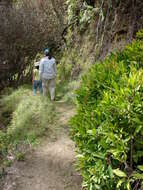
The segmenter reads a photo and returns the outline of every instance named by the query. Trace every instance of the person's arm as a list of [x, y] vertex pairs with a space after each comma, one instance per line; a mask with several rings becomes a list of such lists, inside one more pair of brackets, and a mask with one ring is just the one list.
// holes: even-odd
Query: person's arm
[[43, 60], [40, 61], [39, 70], [40, 80], [42, 80], [42, 76], [44, 69]]
[[54, 63], [54, 70], [56, 76], [57, 72], [56, 61]]
[[34, 70], [33, 69], [32, 76], [32, 83], [33, 83], [35, 78], [34, 74]]

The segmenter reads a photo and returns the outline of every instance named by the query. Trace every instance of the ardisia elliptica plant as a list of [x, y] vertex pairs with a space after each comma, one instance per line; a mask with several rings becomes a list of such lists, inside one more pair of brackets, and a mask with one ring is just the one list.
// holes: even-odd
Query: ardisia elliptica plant
[[77, 146], [78, 152], [78, 167], [81, 171], [84, 179], [84, 186], [88, 187], [89, 190], [127, 190], [132, 190], [130, 189], [138, 190], [142, 188], [143, 182], [143, 39], [143, 31], [140, 31], [137, 35], [137, 40], [134, 41], [120, 52], [111, 54], [103, 63], [97, 63], [89, 70], [88, 74], [83, 77], [81, 85], [76, 94], [77, 98], [77, 113], [70, 121], [72, 127], [71, 134]]

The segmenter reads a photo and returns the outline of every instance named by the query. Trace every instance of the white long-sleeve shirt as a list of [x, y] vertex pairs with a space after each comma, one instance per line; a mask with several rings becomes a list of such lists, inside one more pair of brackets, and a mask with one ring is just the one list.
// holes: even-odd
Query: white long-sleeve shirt
[[54, 58], [49, 59], [48, 57], [45, 57], [41, 59], [40, 64], [39, 70], [40, 78], [43, 79], [52, 79], [56, 77], [56, 62]]

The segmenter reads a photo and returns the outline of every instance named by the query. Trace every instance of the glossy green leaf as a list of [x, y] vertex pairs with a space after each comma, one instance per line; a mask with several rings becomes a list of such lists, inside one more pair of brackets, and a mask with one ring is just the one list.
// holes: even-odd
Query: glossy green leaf
[[143, 181], [143, 172], [142, 174], [138, 173], [133, 173], [132, 176], [136, 179], [142, 179]]
[[123, 179], [119, 180], [119, 182], [117, 184], [117, 188], [119, 188], [125, 181], [125, 179]]
[[113, 170], [111, 165], [109, 165], [108, 168], [110, 178], [111, 178], [115, 177], [113, 175]]
[[139, 165], [139, 166], [136, 167], [141, 171], [143, 171], [143, 165]]
[[131, 186], [129, 180], [127, 183], [127, 190], [131, 190]]
[[124, 172], [119, 169], [114, 169], [113, 172], [116, 176], [121, 177], [127, 177], [127, 176]]

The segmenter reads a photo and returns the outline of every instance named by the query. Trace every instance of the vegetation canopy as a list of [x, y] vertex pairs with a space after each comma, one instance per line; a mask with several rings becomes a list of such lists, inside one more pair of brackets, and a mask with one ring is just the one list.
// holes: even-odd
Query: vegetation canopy
[[64, 26], [64, 1], [52, 0], [41, 0], [43, 1], [38, 0], [32, 1], [34, 0], [26, 1], [28, 0], [6, 2], [2, 0], [2, 2], [0, 1], [0, 54], [0, 89], [7, 86], [17, 86], [23, 82], [27, 82], [31, 80], [31, 75], [33, 67], [33, 60], [38, 53], [43, 51], [46, 47], [54, 48], [57, 49], [61, 43], [61, 34], [63, 30]]

